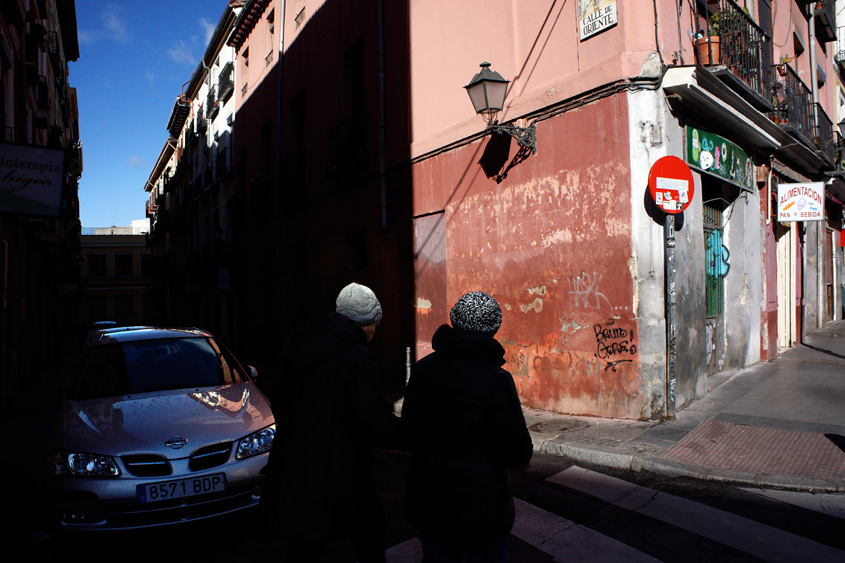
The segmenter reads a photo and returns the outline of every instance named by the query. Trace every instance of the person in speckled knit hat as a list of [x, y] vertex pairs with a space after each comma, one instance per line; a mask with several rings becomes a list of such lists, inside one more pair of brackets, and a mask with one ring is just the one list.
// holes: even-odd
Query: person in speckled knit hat
[[511, 488], [510, 471], [528, 465], [534, 450], [511, 373], [503, 369], [505, 350], [494, 337], [502, 323], [502, 311], [495, 297], [483, 291], [474, 291], [461, 296], [450, 311], [451, 326], [444, 324], [437, 329], [432, 339], [433, 352], [416, 363], [403, 400], [402, 418], [407, 424], [411, 453], [405, 502], [406, 520], [416, 528], [422, 542], [425, 561], [479, 561], [506, 562], [506, 541], [514, 522], [514, 506]]
[[317, 562], [335, 540], [350, 540], [360, 563], [385, 563], [385, 521], [373, 475], [373, 446], [391, 449], [403, 449], [406, 440], [403, 421], [394, 415], [392, 406], [382, 394], [376, 359], [367, 346], [382, 318], [382, 307], [374, 292], [367, 286], [351, 282], [338, 293], [335, 310], [325, 312], [293, 333], [286, 341], [279, 370], [281, 387], [271, 399], [278, 429], [269, 457], [261, 503], [274, 537], [278, 537], [287, 562]]

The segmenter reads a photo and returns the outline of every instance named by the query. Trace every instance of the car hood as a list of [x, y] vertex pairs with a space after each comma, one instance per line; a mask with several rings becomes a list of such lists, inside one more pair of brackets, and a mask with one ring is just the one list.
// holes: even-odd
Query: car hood
[[[241, 384], [187, 391], [182, 390], [81, 401], [63, 400], [59, 421], [59, 449], [116, 456], [134, 453], [158, 453], [172, 459], [189, 456], [196, 448], [206, 444], [237, 440], [275, 422], [268, 401], [252, 382]], [[188, 440], [184, 447], [175, 449], [165, 446], [165, 442], [175, 438]]]

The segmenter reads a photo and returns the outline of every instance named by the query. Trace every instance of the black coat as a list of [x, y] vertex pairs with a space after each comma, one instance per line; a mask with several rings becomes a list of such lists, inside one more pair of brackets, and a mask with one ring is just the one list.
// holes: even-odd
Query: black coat
[[269, 458], [262, 505], [270, 511], [273, 518], [281, 520], [281, 533], [290, 538], [317, 541], [348, 536], [349, 528], [362, 517], [361, 507], [377, 502], [372, 475], [373, 458], [372, 445], [398, 449], [405, 442], [404, 423], [393, 414], [392, 408], [381, 393], [376, 360], [367, 347], [367, 339], [360, 325], [336, 313], [328, 313], [289, 338], [282, 353], [279, 382], [275, 389], [273, 405], [277, 431]]
[[493, 337], [461, 331], [444, 324], [436, 331], [432, 340], [434, 352], [417, 362], [404, 397], [402, 417], [408, 426], [412, 452], [405, 505], [407, 520], [424, 534], [450, 539], [477, 540], [500, 538], [508, 534], [515, 520], [509, 470], [527, 464], [531, 459], [533, 448], [512, 375], [504, 369], [504, 349]]

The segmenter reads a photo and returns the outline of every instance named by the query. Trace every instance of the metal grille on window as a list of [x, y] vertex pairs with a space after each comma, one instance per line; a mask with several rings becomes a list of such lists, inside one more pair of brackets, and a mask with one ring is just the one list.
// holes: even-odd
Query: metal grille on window
[[705, 263], [706, 281], [705, 289], [706, 305], [706, 317], [710, 318], [724, 314], [724, 279], [728, 272], [730, 266], [728, 261], [727, 250], [723, 243], [723, 218], [722, 213], [719, 209], [705, 205], [704, 210]]

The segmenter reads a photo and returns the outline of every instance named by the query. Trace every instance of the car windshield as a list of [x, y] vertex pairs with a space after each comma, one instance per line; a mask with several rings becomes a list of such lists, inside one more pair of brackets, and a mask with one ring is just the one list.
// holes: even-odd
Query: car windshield
[[87, 350], [74, 377], [69, 394], [71, 399], [82, 400], [145, 392], [225, 385], [244, 382], [247, 378], [236, 361], [212, 339], [201, 337], [133, 341], [95, 346]]

